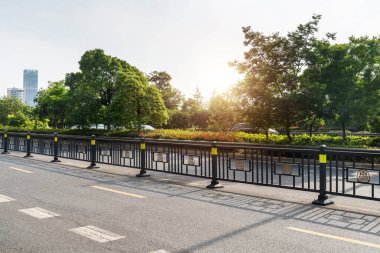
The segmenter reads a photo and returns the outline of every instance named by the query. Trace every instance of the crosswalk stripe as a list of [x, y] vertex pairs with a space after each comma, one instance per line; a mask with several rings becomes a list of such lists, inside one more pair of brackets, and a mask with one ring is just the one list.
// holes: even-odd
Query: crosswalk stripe
[[102, 229], [94, 226], [88, 225], [90, 226], [74, 228], [69, 230], [77, 234], [81, 235], [90, 239], [101, 243], [120, 239], [125, 238], [125, 236], [121, 236]]
[[8, 197], [4, 195], [0, 195], [0, 203], [3, 202], [5, 202], [14, 201], [15, 199]]
[[18, 210], [18, 211], [29, 215], [36, 218], [41, 219], [53, 217], [60, 216], [60, 215], [47, 210], [43, 209], [39, 207], [37, 207], [35, 208], [22, 209]]

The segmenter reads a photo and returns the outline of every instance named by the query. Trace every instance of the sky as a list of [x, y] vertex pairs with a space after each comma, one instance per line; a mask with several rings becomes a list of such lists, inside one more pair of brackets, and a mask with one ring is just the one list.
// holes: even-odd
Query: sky
[[313, 13], [322, 15], [319, 36], [323, 37], [327, 32], [337, 32], [337, 42], [346, 42], [349, 36], [380, 36], [380, 1], [376, 0], [276, 0], [257, 1], [252, 0], [94, 0], [0, 0], [0, 96], [5, 95], [7, 87], [22, 87], [23, 70], [27, 68], [39, 70], [39, 88], [46, 88], [49, 81], [63, 80], [66, 73], [78, 71], [78, 62], [85, 51], [97, 48], [103, 49], [105, 53], [125, 60], [145, 73], [156, 71], [167, 71], [172, 77], [171, 86], [180, 89], [187, 98], [191, 97], [198, 86], [206, 101], [213, 94], [221, 94], [242, 79], [241, 75], [227, 63], [236, 60], [242, 60], [247, 49], [243, 45], [243, 35], [241, 27], [250, 26], [254, 30], [269, 34], [276, 32], [283, 34], [296, 28], [298, 24], [309, 22]]

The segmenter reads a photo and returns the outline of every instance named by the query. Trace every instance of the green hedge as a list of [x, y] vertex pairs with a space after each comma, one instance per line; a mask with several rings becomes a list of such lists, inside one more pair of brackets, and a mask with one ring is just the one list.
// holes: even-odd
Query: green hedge
[[[289, 144], [286, 135], [269, 135], [269, 141], [264, 134], [253, 134], [241, 132], [218, 132], [196, 131], [184, 130], [160, 129], [143, 133], [144, 138], [161, 139], [196, 140], [209, 141], [236, 142], [258, 143], [265, 144]], [[324, 144], [330, 147], [368, 148], [380, 148], [380, 137], [354, 136], [348, 136], [345, 142], [341, 136], [317, 135], [311, 136], [304, 134], [302, 135], [293, 135], [292, 145], [311, 146], [318, 146]], [[135, 131], [117, 130], [109, 131], [102, 129], [63, 129], [45, 129], [41, 130], [34, 130], [30, 132], [36, 133], [51, 134], [56, 133], [66, 135], [80, 135], [89, 136], [93, 135], [98, 136], [123, 137], [130, 137], [135, 138], [143, 136]], [[6, 128], [10, 132], [27, 132], [27, 130], [19, 128]]]

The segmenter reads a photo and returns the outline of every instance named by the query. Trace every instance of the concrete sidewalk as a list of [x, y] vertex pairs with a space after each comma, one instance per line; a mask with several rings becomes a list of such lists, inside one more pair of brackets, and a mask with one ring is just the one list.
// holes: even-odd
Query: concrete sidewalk
[[[270, 199], [297, 203], [300, 204], [311, 204], [312, 201], [317, 198], [318, 194], [317, 192], [311, 192], [273, 187], [224, 181], [219, 182], [225, 187], [212, 191], [219, 191], [240, 194], [248, 196], [265, 198]], [[373, 215], [380, 215], [380, 206], [378, 201], [367, 200], [349, 197], [345, 197], [329, 195], [329, 198], [333, 200], [334, 204], [326, 207], [333, 209]], [[141, 180], [146, 180], [164, 182], [170, 184], [175, 184], [189, 186], [203, 189], [210, 183], [209, 179], [174, 174], [152, 171], [146, 171], [151, 177], [141, 178]], [[99, 168], [91, 170], [101, 173], [111, 174], [133, 178], [139, 173], [139, 169], [98, 163]], [[62, 162], [58, 165], [67, 167], [86, 170], [90, 163], [88, 162], [62, 158], [59, 158]], [[32, 158], [24, 158], [49, 163], [54, 157], [35, 154], [34, 153]], [[11, 154], [1, 156], [16, 157], [22, 157], [26, 154], [23, 152], [11, 151]]]

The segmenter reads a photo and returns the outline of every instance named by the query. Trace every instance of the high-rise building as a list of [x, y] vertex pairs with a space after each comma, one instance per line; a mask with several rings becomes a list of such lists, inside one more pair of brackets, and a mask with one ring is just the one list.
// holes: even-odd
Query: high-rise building
[[25, 69], [23, 73], [23, 79], [24, 97], [24, 103], [30, 106], [34, 106], [35, 105], [34, 100], [37, 95], [38, 89], [38, 70], [29, 69]]
[[8, 88], [7, 91], [7, 96], [14, 97], [15, 97], [21, 100], [21, 101], [25, 101], [23, 99], [24, 90], [20, 88], [12, 87], [14, 88]]

